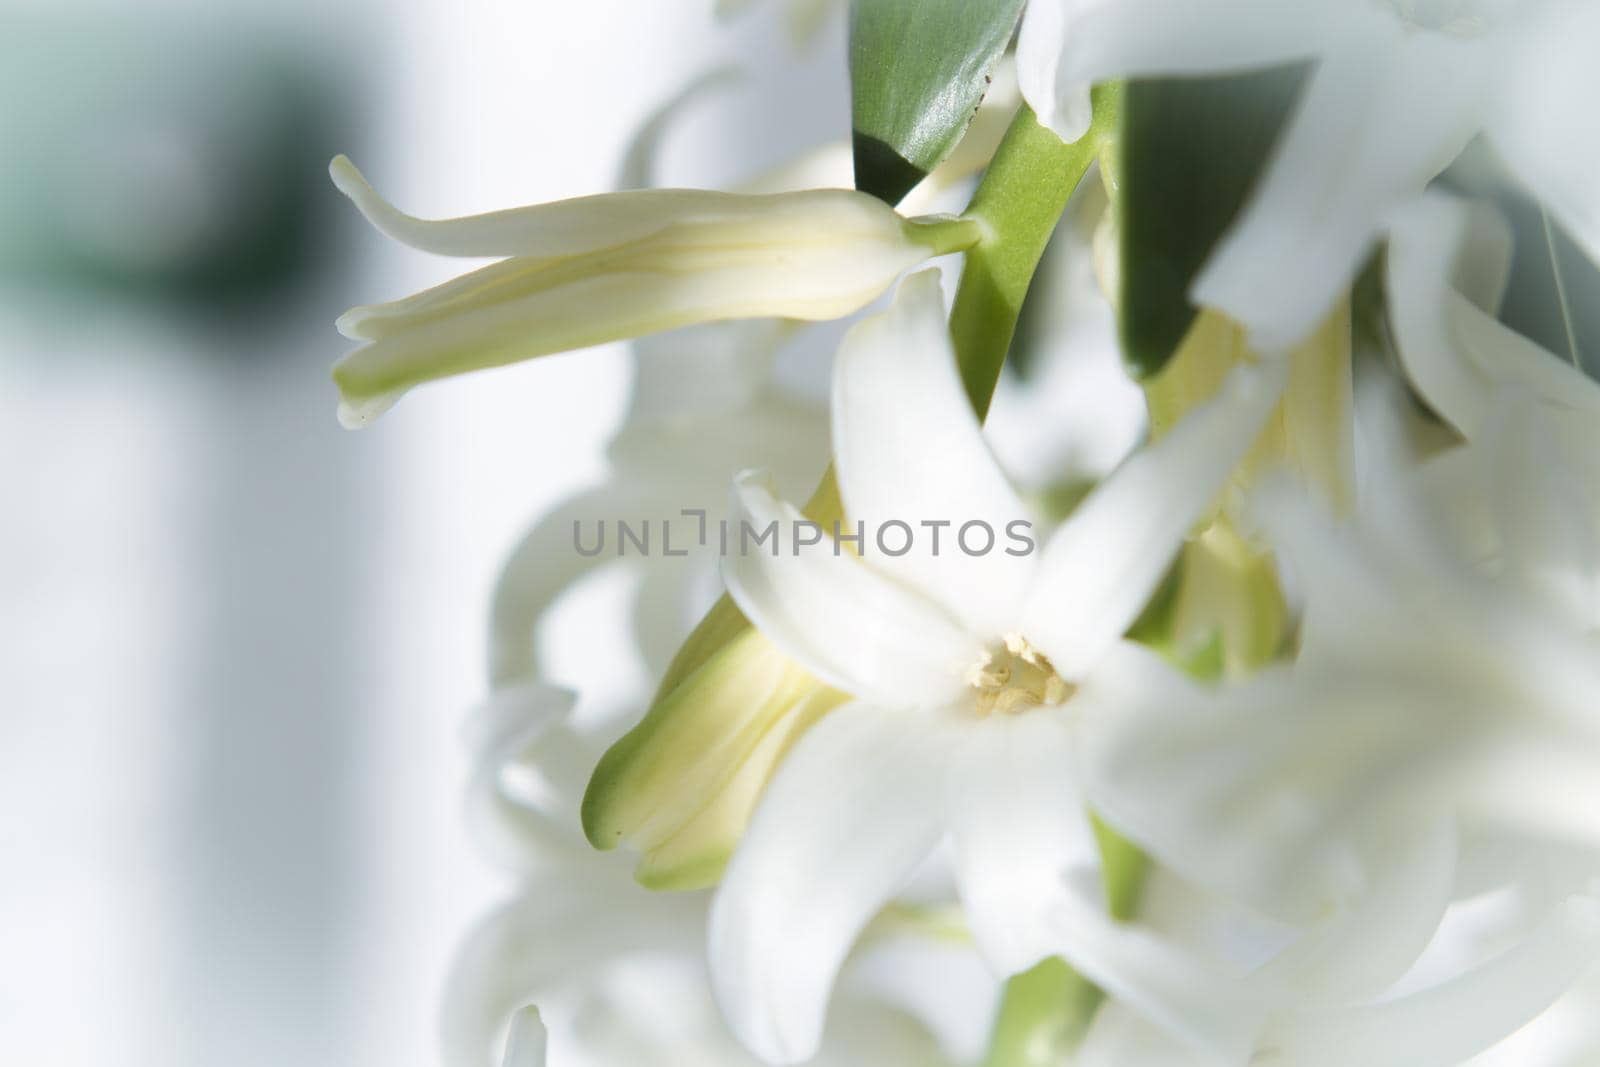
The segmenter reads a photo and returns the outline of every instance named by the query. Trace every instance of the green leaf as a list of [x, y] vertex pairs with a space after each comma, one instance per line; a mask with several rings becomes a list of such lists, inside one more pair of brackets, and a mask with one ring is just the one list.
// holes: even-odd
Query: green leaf
[[1120, 250], [1119, 330], [1124, 353], [1133, 373], [1142, 378], [1158, 372], [1177, 349], [1197, 312], [1187, 292], [1211, 251], [1249, 196], [1293, 107], [1307, 67], [1298, 65], [1220, 78], [1161, 78], [1128, 82], [1124, 92], [1117, 151], [1115, 208]]
[[1019, 17], [1024, 0], [855, 0], [851, 11], [850, 48], [854, 162], [857, 188], [894, 205], [945, 157], [961, 138], [986, 92], [993, 66], [1005, 51]]

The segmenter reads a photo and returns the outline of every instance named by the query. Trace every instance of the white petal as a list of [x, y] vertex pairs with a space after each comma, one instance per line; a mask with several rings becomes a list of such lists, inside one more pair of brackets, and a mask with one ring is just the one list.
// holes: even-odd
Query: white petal
[[407, 389], [401, 388], [386, 392], [381, 392], [362, 397], [341, 398], [337, 406], [336, 417], [342, 427], [349, 430], [363, 429], [389, 410], [402, 398]]
[[830, 713], [800, 740], [769, 785], [714, 901], [711, 920], [710, 956], [715, 993], [734, 1032], [746, 1046], [770, 1063], [801, 1063], [817, 1051], [828, 997], [839, 968], [860, 931], [928, 854], [941, 834], [940, 784], [946, 752], [924, 717], [849, 703]]
[[1590, 975], [1517, 1033], [1469, 1061], [1471, 1067], [1575, 1067], [1593, 1062], [1600, 1051], [1600, 982]]
[[755, 218], [763, 208], [761, 199], [708, 190], [676, 189], [650, 189], [594, 195], [446, 220], [424, 220], [405, 214], [380, 197], [347, 157], [340, 155], [329, 166], [336, 187], [350, 199], [373, 226], [386, 236], [420, 250], [448, 256], [517, 256], [540, 263], [616, 246], [656, 234], [674, 224], [709, 218]]
[[1068, 723], [1059, 715], [1038, 711], [1017, 716], [1000, 715], [967, 724], [958, 759], [952, 764], [949, 819], [955, 847], [956, 873], [964, 909], [982, 952], [1001, 975], [1020, 973], [1057, 951], [1049, 922], [1051, 905], [1062, 895], [1069, 869], [1094, 870], [1095, 845], [1076, 784]]
[[[1442, 558], [1434, 547], [1446, 543], [1419, 520], [1398, 526], [1409, 543], [1384, 543], [1339, 532], [1293, 507], [1277, 505], [1265, 527], [1307, 589], [1309, 598], [1300, 663], [1306, 693], [1298, 701], [1285, 692], [1286, 703], [1321, 709], [1303, 723], [1305, 757], [1322, 747], [1327, 770], [1334, 768], [1333, 753], [1347, 742], [1361, 747], [1342, 758], [1350, 768], [1359, 768], [1363, 785], [1345, 780], [1347, 798], [1369, 801], [1397, 788], [1414, 798], [1447, 799], [1480, 816], [1592, 843], [1596, 825], [1586, 814], [1596, 803], [1600, 744], [1591, 710], [1600, 694], [1600, 670], [1581, 610], [1571, 614], [1564, 584], [1555, 599], [1508, 595], [1505, 583], [1486, 581], [1466, 563]], [[1337, 806], [1337, 779], [1301, 769], [1304, 781], [1318, 780], [1325, 817]], [[1405, 511], [1401, 479], [1392, 490], [1367, 504], [1390, 516]], [[1282, 715], [1273, 723], [1235, 726], [1258, 745], [1287, 724]], [[1341, 735], [1310, 740], [1343, 722]], [[1285, 768], [1302, 758], [1279, 752]], [[1390, 707], [1389, 720], [1373, 714]]]
[[529, 883], [521, 894], [486, 917], [460, 946], [447, 979], [441, 1011], [441, 1037], [445, 1060], [453, 1067], [490, 1067], [499, 1063], [495, 1053], [498, 1035], [511, 1013], [604, 969], [619, 956], [637, 953], [694, 953], [704, 936], [703, 895], [648, 893], [632, 883], [626, 864], [590, 853], [587, 864], [562, 871], [563, 876]]
[[1087, 4], [1079, 1], [1063, 23], [1062, 77], [1081, 84], [1122, 77], [1224, 73], [1276, 65], [1313, 56], [1339, 39], [1357, 34], [1378, 20], [1363, 17], [1359, 9], [1340, 0], [1305, 0], [1289, 5], [1276, 0], [1233, 0], [1224, 6], [1202, 0], [1108, 0]]
[[1597, 541], [1595, 486], [1563, 456], [1544, 414], [1525, 391], [1509, 389], [1495, 410], [1480, 444], [1468, 447], [1484, 451], [1505, 576], [1549, 605], [1578, 632], [1588, 632], [1597, 616], [1597, 579], [1600, 575], [1600, 545]]
[[559, 597], [593, 569], [617, 562], [616, 547], [608, 542], [604, 549], [589, 555], [578, 551], [580, 543], [586, 551], [596, 546], [602, 520], [608, 535], [614, 533], [613, 523], [620, 518], [673, 514], [664, 508], [679, 506], [619, 485], [608, 485], [582, 492], [558, 504], [531, 527], [504, 562], [493, 593], [490, 616], [489, 676], [496, 686], [540, 675], [535, 636], [540, 620]]
[[1290, 987], [1303, 995], [1329, 1002], [1353, 1002], [1373, 999], [1392, 986], [1422, 954], [1442, 922], [1454, 891], [1457, 854], [1455, 829], [1446, 821], [1413, 832], [1402, 826], [1376, 828], [1386, 847], [1371, 866], [1374, 875], [1367, 889], [1352, 906], [1323, 920], [1253, 977], [1268, 989]]
[[[887, 707], [909, 707], [950, 702], [964, 694], [964, 673], [982, 650], [938, 605], [897, 584], [832, 541], [832, 530], [824, 531], [820, 542], [806, 547], [797, 541], [809, 533], [802, 513], [777, 499], [759, 475], [747, 473], [736, 479], [723, 574], [729, 592], [744, 614], [778, 647], [830, 685]], [[762, 545], [755, 539], [769, 529], [777, 532]]]
[[1400, 465], [1411, 461], [1397, 448], [1378, 448], [1365, 482], [1363, 507], [1375, 516], [1360, 533], [1331, 515], [1325, 502], [1281, 480], [1267, 480], [1250, 497], [1248, 514], [1266, 542], [1273, 545], [1303, 590], [1306, 603], [1301, 624], [1299, 663], [1303, 669], [1326, 667], [1334, 677], [1342, 664], [1371, 662], [1400, 663], [1436, 659], [1437, 650], [1472, 633], [1472, 616], [1439, 612], [1436, 596], [1395, 597], [1395, 588], [1435, 588], [1466, 594], [1474, 576], [1462, 562], [1436, 550], [1448, 541], [1438, 534], [1434, 516], [1424, 511]]
[[1588, 3], [1527, 4], [1527, 24], [1518, 35], [1518, 50], [1507, 66], [1486, 131], [1501, 155], [1594, 260], [1600, 263], [1600, 193], [1593, 176], [1600, 171], [1600, 139], [1590, 118], [1589, 103], [1600, 94], [1600, 78], [1593, 60], [1592, 42], [1600, 38], [1600, 9]]
[[335, 323], [336, 329], [346, 338], [359, 341], [376, 341], [399, 334], [423, 322], [436, 320], [452, 313], [471, 310], [475, 306], [490, 302], [537, 274], [544, 261], [523, 257], [514, 257], [473, 270], [407, 297], [383, 303], [355, 306], [340, 315]]
[[[1397, 28], [1388, 40], [1374, 39], [1367, 48], [1335, 53], [1323, 61], [1243, 214], [1217, 246], [1191, 291], [1195, 302], [1223, 310], [1249, 328], [1254, 346], [1265, 351], [1287, 350], [1310, 333], [1349, 284], [1375, 240], [1382, 219], [1394, 204], [1420, 193], [1426, 183], [1458, 154], [1477, 129], [1485, 55], [1463, 41], [1436, 34], [1403, 33]], [[1417, 84], [1428, 84], [1428, 93], [1414, 91]]]
[[737, 67], [723, 66], [709, 70], [694, 78], [675, 94], [655, 109], [635, 133], [626, 150], [618, 171], [616, 187], [620, 189], [640, 189], [660, 185], [656, 172], [661, 140], [685, 108], [711, 89], [725, 87], [738, 80], [742, 72]]
[[1486, 209], [1436, 193], [1394, 216], [1391, 226], [1387, 283], [1397, 346], [1405, 371], [1429, 405], [1470, 440], [1486, 431], [1502, 394], [1510, 387], [1525, 390], [1537, 398], [1545, 417], [1554, 421], [1578, 459], [1588, 462], [1600, 449], [1600, 387], [1571, 364], [1500, 323], [1494, 316], [1510, 257], [1510, 235], [1503, 221]]
[[[1458, 761], [1455, 778], [1450, 783], [1470, 816], [1546, 840], [1562, 841], [1592, 849], [1600, 845], [1600, 828], [1592, 815], [1600, 806], [1600, 741], [1589, 723], [1579, 730], [1555, 730], [1536, 720], [1494, 737], [1474, 761]], [[1592, 681], [1586, 690], [1570, 694], [1575, 705], [1592, 710], [1600, 696], [1600, 681]], [[1587, 653], [1592, 664], [1593, 653], [1590, 645]]]
[[[976, 225], [959, 219], [912, 226], [878, 200], [849, 190], [819, 190], [770, 196], [651, 190], [603, 195], [577, 213], [602, 219], [652, 216], [623, 242], [590, 250], [590, 255], [518, 256], [396, 304], [355, 308], [340, 321], [344, 331], [373, 340], [336, 363], [333, 374], [347, 403], [355, 405], [441, 377], [612, 341], [713, 321], [773, 317], [819, 320], [849, 315], [879, 296], [902, 273], [938, 253], [970, 244]], [[604, 239], [608, 222], [585, 229], [580, 218], [575, 231]], [[555, 203], [522, 210], [537, 212], [564, 207]]]
[[1181, 708], [1209, 700], [1214, 691], [1212, 686], [1199, 682], [1174, 666], [1151, 648], [1129, 641], [1117, 641], [1099, 658], [1092, 672], [1082, 682], [1070, 705], [1073, 718], [1078, 720], [1079, 731], [1097, 729], [1104, 725], [1118, 725], [1125, 716], [1124, 708], [1162, 707]]
[[796, 324], [784, 320], [754, 319], [712, 323], [640, 338], [633, 342], [632, 365], [634, 379], [630, 390], [628, 420], [682, 419], [686, 416], [735, 411], [752, 403], [771, 382], [777, 348], [796, 330]]
[[[777, 193], [810, 189], [853, 188], [854, 166], [851, 145], [846, 138], [820, 145], [806, 153], [780, 163], [740, 182], [736, 191], [747, 193]], [[910, 203], [903, 199], [898, 207], [908, 214], [913, 214]]]
[[1025, 10], [1017, 42], [1017, 72], [1021, 93], [1041, 124], [1051, 129], [1066, 143], [1074, 142], [1086, 134], [1092, 119], [1088, 80], [1062, 79], [1061, 54], [1067, 37], [1073, 0], [1032, 0]]
[[502, 1067], [545, 1067], [547, 1034], [537, 1008], [531, 1004], [517, 1011], [512, 1018], [505, 1057], [502, 1062]]
[[[1509, 236], [1500, 220], [1451, 197], [1433, 196], [1397, 216], [1391, 231], [1388, 288], [1398, 350], [1407, 374], [1430, 405], [1475, 444], [1453, 459], [1475, 471], [1491, 503], [1489, 511], [1508, 573], [1589, 627], [1600, 616], [1595, 531], [1600, 515], [1600, 387], [1572, 365], [1501, 324], [1490, 312], [1497, 305], [1467, 271], [1486, 258], [1509, 263]], [[1459, 504], [1451, 523], [1460, 527]]]
[[851, 313], [877, 298], [900, 274], [933, 256], [970, 246], [979, 236], [977, 223], [955, 217], [909, 221], [872, 196], [850, 189], [816, 189], [767, 196], [666, 188], [611, 193], [456, 220], [428, 222], [405, 216], [379, 198], [342, 156], [331, 167], [336, 182], [383, 232], [424, 249], [454, 255], [503, 255], [511, 258], [392, 304], [355, 307], [338, 320], [343, 333], [370, 342], [337, 362], [333, 375], [352, 421], [367, 418], [408, 388], [440, 377], [701, 323], [747, 318], [834, 319]]
[[1559, 909], [1526, 941], [1463, 976], [1423, 992], [1372, 1005], [1328, 1012], [1307, 1012], [1277, 1021], [1264, 1039], [1258, 1062], [1306, 1067], [1342, 1067], [1349, 1064], [1377, 1067], [1443, 1067], [1459, 1063], [1507, 1036], [1545, 1009], [1600, 960], [1600, 908], [1592, 898], [1575, 898]]
[[[834, 453], [840, 493], [848, 519], [865, 522], [870, 534], [892, 521], [906, 525], [883, 532], [888, 552], [874, 542], [862, 550], [874, 567], [911, 585], [984, 637], [998, 636], [1015, 625], [1034, 560], [1006, 553], [1008, 525], [1028, 521], [1026, 512], [989, 449], [959, 376], [947, 326], [937, 270], [928, 270], [906, 278], [889, 310], [855, 325], [841, 344], [835, 365], [832, 399]], [[968, 522], [985, 524], [972, 527], [969, 542], [964, 531]], [[963, 544], [986, 551], [969, 556]], [[911, 546], [902, 556], [888, 553], [900, 551], [908, 538]], [[929, 522], [946, 524], [941, 530], [924, 527]]]
[[1395, 214], [1390, 229], [1387, 284], [1398, 351], [1407, 373], [1429, 404], [1470, 439], [1483, 430], [1500, 389], [1516, 382], [1556, 409], [1578, 409], [1591, 418], [1600, 413], [1600, 389], [1564, 361], [1496, 321], [1493, 315], [1510, 261], [1510, 234], [1504, 222], [1487, 209], [1437, 193]]
[[794, 498], [812, 492], [830, 457], [827, 411], [802, 400], [767, 394], [736, 410], [687, 414], [680, 418], [659, 417], [627, 426], [611, 443], [607, 452], [619, 475], [674, 499], [666, 513], [685, 529], [672, 531], [674, 551], [700, 542], [701, 527], [698, 515], [682, 513], [684, 508], [705, 508], [710, 527], [726, 515], [729, 481], [742, 470], [758, 467], [769, 471], [782, 492]]
[[1080, 679], [1139, 615], [1190, 529], [1221, 490], [1230, 473], [1252, 445], [1283, 389], [1286, 373], [1283, 360], [1235, 369], [1213, 400], [1196, 408], [1161, 440], [1140, 450], [1085, 499], [1044, 547], [1038, 576], [1023, 615], [1022, 633], [1045, 652], [1064, 679]]
[[[957, 1062], [945, 1055], [937, 1037], [917, 1016], [900, 1011], [893, 1003], [842, 997], [817, 1056], [809, 1062], [808, 1067], [858, 1067], [869, 1064], [875, 1067], [957, 1067]], [[737, 1059], [717, 1059], [712, 1062], [738, 1067], [758, 1062], [746, 1054], [739, 1054]], [[920, 974], [916, 978], [936, 980], [934, 975]], [[970, 1012], [975, 1005], [963, 1004], [962, 1008]], [[695, 1059], [692, 1063], [697, 1067], [706, 1061]], [[673, 1060], [672, 1067], [682, 1061]]]
[[1295, 943], [1302, 931], [1297, 927], [1268, 918], [1239, 900], [1220, 895], [1182, 877], [1159, 861], [1151, 864], [1138, 902], [1137, 921], [1160, 934], [1162, 938], [1222, 974], [1241, 976], [1243, 981]]
[[1198, 1060], [1194, 1050], [1120, 1002], [1110, 1001], [1099, 1009], [1086, 1036], [1074, 1053], [1073, 1067], [1205, 1067], [1206, 1063], [1226, 1064], [1222, 1058]]
[[527, 684], [495, 690], [488, 701], [474, 712], [463, 731], [476, 763], [504, 762], [536, 742], [549, 731], [567, 719], [575, 702], [575, 694], [555, 687], [537, 684]]
[[[882, 1007], [890, 1005], [920, 1021], [937, 1036], [938, 1043], [953, 1063], [976, 1063], [981, 1059], [989, 1042], [1000, 997], [1000, 981], [971, 944], [952, 929], [926, 929], [916, 917], [907, 922], [893, 910], [865, 934], [862, 947], [850, 962], [841, 981], [840, 999]], [[855, 1067], [865, 1061], [843, 1058], [838, 1067]], [[911, 1061], [919, 1067], [933, 1067], [927, 1058]], [[830, 1033], [849, 1034], [835, 1025]]]
[[1138, 701], [1125, 695], [1118, 716], [1101, 716], [1083, 736], [1083, 765], [1089, 799], [1106, 820], [1186, 878], [1289, 921], [1308, 922], [1346, 905], [1370, 889], [1369, 862], [1386, 854], [1368, 837], [1377, 828], [1394, 835], [1437, 816], [1414, 807], [1417, 769], [1438, 749], [1437, 738], [1458, 691], [1430, 679], [1426, 686], [1376, 666], [1363, 675], [1316, 680], [1274, 670], [1247, 684], [1175, 706], [1159, 688]]
[[1119, 923], [1075, 889], [1059, 897], [1051, 918], [1057, 942], [1056, 952], [1109, 995], [1183, 1042], [1202, 1063], [1214, 1060], [1242, 1062], [1268, 1010], [1269, 1002], [1247, 990], [1234, 976], [1219, 973], [1135, 923]]
[[[494, 860], [514, 869], [529, 869], [571, 859], [583, 849], [576, 801], [582, 794], [585, 776], [599, 758], [599, 751], [588, 751], [565, 726], [575, 700], [572, 693], [532, 682], [497, 688], [469, 720], [466, 735], [475, 763], [467, 793], [467, 818], [475, 834]], [[519, 771], [543, 779], [525, 792], [514, 786], [508, 777]], [[553, 776], [540, 773], [552, 761]], [[565, 773], [565, 781], [551, 781]]]

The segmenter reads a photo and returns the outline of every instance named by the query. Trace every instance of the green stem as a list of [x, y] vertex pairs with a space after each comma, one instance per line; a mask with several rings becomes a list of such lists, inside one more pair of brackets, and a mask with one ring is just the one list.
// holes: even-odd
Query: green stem
[[1100, 990], [1058, 958], [1050, 958], [1007, 981], [983, 1067], [1057, 1067], [1066, 1062], [1086, 1032], [1093, 1015], [1104, 998]]
[[964, 383], [975, 410], [985, 416], [1011, 342], [1022, 304], [1042, 254], [1072, 194], [1114, 130], [1119, 96], [1114, 87], [1096, 91], [1094, 121], [1085, 136], [1068, 145], [1038, 123], [1031, 109], [1022, 108], [1010, 126], [964, 215], [982, 224], [984, 237], [968, 252], [951, 316], [950, 328]]

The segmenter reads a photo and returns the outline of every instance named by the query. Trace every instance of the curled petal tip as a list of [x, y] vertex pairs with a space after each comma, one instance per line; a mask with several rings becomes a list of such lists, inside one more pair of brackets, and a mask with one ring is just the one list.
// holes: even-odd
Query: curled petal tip
[[375, 339], [365, 328], [371, 317], [365, 307], [354, 307], [343, 313], [336, 319], [335, 328], [345, 338], [356, 341], [369, 341]]
[[404, 392], [402, 390], [377, 396], [357, 399], [342, 397], [337, 408], [337, 419], [345, 429], [356, 430], [364, 429], [393, 406]]
[[359, 190], [367, 186], [366, 180], [347, 155], [341, 153], [335, 156], [329, 163], [329, 174], [336, 187], [344, 194], [355, 199]]
[[537, 1007], [528, 1004], [512, 1015], [505, 1056], [501, 1067], [544, 1067], [546, 1060], [547, 1032]]
[[773, 490], [775, 484], [768, 469], [759, 467], [748, 467], [741, 469], [734, 474], [733, 483], [735, 489], [755, 488]]
[[416, 222], [397, 210], [383, 200], [347, 155], [339, 154], [332, 159], [329, 165], [329, 174], [336, 188], [352, 202], [369, 223], [381, 232], [403, 243], [416, 243], [407, 239], [408, 228]]
[[341, 426], [348, 430], [357, 430], [365, 428], [370, 422], [371, 418], [365, 416], [355, 407], [341, 400], [337, 408], [336, 416]]

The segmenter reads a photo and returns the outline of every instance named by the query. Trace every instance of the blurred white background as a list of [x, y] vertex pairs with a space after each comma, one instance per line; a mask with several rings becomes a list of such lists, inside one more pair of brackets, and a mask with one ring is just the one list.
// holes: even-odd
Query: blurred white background
[[798, 53], [786, 40], [780, 11], [754, 10], [732, 26], [713, 22], [710, 1], [549, 3], [539, 0], [398, 0], [388, 3], [7, 3], [0, 4], [0, 674], [0, 1064], [415, 1066], [434, 1062], [436, 996], [454, 944], [497, 891], [460, 827], [460, 722], [483, 689], [484, 611], [500, 557], [543, 506], [595, 476], [627, 382], [620, 350], [592, 350], [425, 388], [359, 435], [338, 429], [327, 368], [346, 346], [330, 324], [346, 305], [405, 294], [462, 266], [406, 251], [367, 231], [326, 181], [326, 159], [347, 150], [385, 194], [417, 214], [461, 214], [608, 188], [629, 134], [658, 102], [703, 69], [736, 57], [756, 72], [744, 86], [687, 116], [666, 151], [665, 178], [676, 184], [724, 182], [849, 128], [841, 26]]

